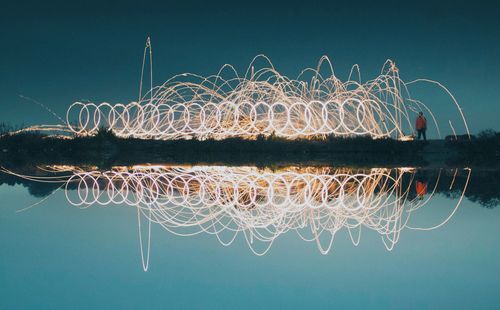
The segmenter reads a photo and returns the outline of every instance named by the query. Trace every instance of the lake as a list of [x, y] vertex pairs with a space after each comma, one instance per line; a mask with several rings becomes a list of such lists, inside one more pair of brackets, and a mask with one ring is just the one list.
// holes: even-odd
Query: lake
[[101, 307], [128, 309], [146, 308], [241, 309], [268, 308], [434, 308], [497, 308], [500, 304], [500, 268], [496, 260], [500, 255], [499, 171], [456, 168], [429, 169], [401, 168], [306, 167], [190, 166], [141, 165], [105, 168], [53, 166], [13, 169], [0, 175], [0, 245], [0, 309], [26, 308], [41, 309], [66, 308], [85, 309]]

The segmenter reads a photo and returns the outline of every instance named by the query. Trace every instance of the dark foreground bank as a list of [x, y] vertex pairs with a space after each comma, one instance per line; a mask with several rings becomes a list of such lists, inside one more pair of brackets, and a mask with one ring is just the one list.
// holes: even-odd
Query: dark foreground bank
[[213, 140], [175, 140], [163, 141], [116, 137], [112, 132], [102, 129], [97, 135], [90, 137], [78, 137], [67, 139], [47, 136], [39, 133], [25, 133], [14, 135], [7, 135], [0, 138], [0, 165], [5, 167], [39, 163], [50, 164], [95, 165], [101, 167], [142, 163], [195, 164], [257, 165], [255, 166], [289, 165], [293, 164], [308, 165], [363, 166], [384, 166], [388, 167], [415, 166], [426, 166], [439, 161], [439, 165], [462, 166], [499, 166], [500, 144], [500, 136], [494, 133], [486, 137], [475, 137], [471, 140], [467, 139], [434, 140], [427, 143], [416, 141], [400, 141], [392, 139], [384, 139], [374, 140], [368, 137], [345, 138], [331, 137], [324, 139], [307, 140], [303, 139], [289, 140], [273, 136], [267, 137], [260, 136], [255, 140], [248, 140], [240, 138], [232, 138], [219, 141]]

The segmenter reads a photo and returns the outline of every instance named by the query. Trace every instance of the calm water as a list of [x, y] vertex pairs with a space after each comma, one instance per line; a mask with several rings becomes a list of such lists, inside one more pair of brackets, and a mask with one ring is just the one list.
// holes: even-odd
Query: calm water
[[[362, 211], [348, 212], [346, 216], [364, 214], [359, 246], [354, 246], [345, 227], [339, 230], [328, 255], [321, 255], [316, 242], [305, 242], [293, 228], [277, 237], [268, 252], [262, 256], [255, 255], [250, 247], [260, 248], [257, 241], [247, 243], [243, 232], [239, 232], [231, 246], [222, 246], [216, 235], [203, 232], [193, 236], [178, 236], [156, 223], [151, 226], [151, 247], [148, 272], [143, 271], [138, 230], [137, 207], [125, 203], [100, 205], [95, 203], [81, 208], [70, 204], [63, 188], [53, 191], [36, 190], [36, 183], [21, 181], [16, 185], [0, 185], [0, 285], [0, 309], [109, 308], [187, 308], [192, 309], [317, 308], [329, 307], [354, 308], [498, 308], [500, 304], [500, 224], [500, 208], [478, 203], [477, 194], [467, 195], [453, 214], [460, 195], [460, 189], [465, 183], [466, 172], [445, 171], [437, 182], [438, 173], [426, 171], [423, 176], [413, 172], [405, 173], [400, 182], [394, 181], [387, 187], [380, 185], [373, 190], [373, 196], [365, 201], [367, 205], [377, 197], [404, 197], [403, 212], [395, 217], [384, 204], [376, 214]], [[214, 217], [221, 223], [238, 214], [240, 223], [227, 226], [236, 228], [269, 215], [259, 206], [249, 205], [248, 210], [233, 206], [225, 210], [225, 216]], [[391, 252], [386, 249], [381, 232], [365, 227], [389, 215], [400, 228], [399, 238]], [[291, 208], [287, 223], [267, 222], [282, 228], [302, 220], [310, 225], [297, 229], [303, 232], [311, 231], [309, 213], [299, 214]], [[362, 186], [366, 197], [369, 186], [344, 176], [344, 190], [355, 196]], [[112, 191], [108, 186], [112, 182], [120, 192], [123, 182], [115, 179], [110, 182], [98, 181], [96, 187], [103, 198]], [[76, 202], [80, 194], [89, 189], [74, 179], [66, 194]], [[158, 221], [176, 217], [179, 223], [187, 223], [189, 217], [147, 211]], [[217, 226], [201, 224], [190, 227], [188, 231], [172, 229], [175, 233], [188, 233]], [[440, 224], [451, 215], [450, 219], [439, 228], [428, 231], [413, 230], [407, 227], [430, 227]], [[240, 192], [244, 182], [249, 182], [248, 171], [238, 171]], [[472, 170], [471, 191], [481, 188], [475, 181], [484, 182], [485, 176], [475, 179]], [[143, 242], [147, 245], [147, 221], [141, 216]], [[180, 202], [175, 207], [169, 202], [163, 210], [178, 210], [186, 206]], [[425, 205], [412, 211], [407, 223], [399, 225], [408, 218], [408, 210], [428, 200]], [[327, 227], [331, 222], [321, 216], [315, 223]], [[337, 203], [340, 196], [330, 191], [331, 197], [326, 203]], [[147, 179], [135, 182], [133, 193], [137, 194], [137, 183], [151, 184]], [[425, 190], [415, 187], [418, 180], [425, 182]], [[226, 196], [219, 194], [218, 204], [224, 204]], [[221, 232], [220, 238], [226, 240], [231, 234]], [[170, 185], [181, 188], [185, 185], [171, 181]], [[292, 178], [295, 188], [305, 188]], [[343, 196], [344, 203], [357, 204]], [[311, 173], [302, 169], [294, 172], [300, 174]], [[39, 204], [24, 211], [18, 211], [39, 202]], [[318, 206], [319, 214], [329, 214]], [[238, 178], [237, 174], [229, 174], [230, 179]], [[388, 180], [376, 179], [375, 183], [382, 183]], [[450, 185], [455, 192], [445, 192]], [[211, 171], [211, 182], [217, 179]], [[408, 194], [397, 192], [408, 188]], [[263, 188], [279, 186], [263, 184]], [[394, 176], [397, 172], [389, 171], [388, 175]], [[345, 223], [357, 220], [347, 218]]]

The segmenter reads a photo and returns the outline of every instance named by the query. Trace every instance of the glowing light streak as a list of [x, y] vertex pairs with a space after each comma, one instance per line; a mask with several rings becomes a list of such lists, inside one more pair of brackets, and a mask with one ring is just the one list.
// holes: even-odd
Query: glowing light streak
[[[332, 63], [325, 55], [321, 58], [316, 69], [306, 68], [295, 80], [281, 75], [266, 56], [260, 55], [253, 59], [244, 76], [240, 76], [232, 65], [224, 65], [217, 74], [206, 77], [188, 73], [175, 76], [160, 86], [152, 87], [152, 74], [150, 91], [142, 96], [144, 69], [149, 49], [149, 65], [152, 72], [152, 61], [151, 45], [149, 39], [144, 52], [143, 67], [141, 73], [140, 96], [138, 101], [125, 104], [75, 102], [67, 109], [66, 122], [70, 131], [80, 135], [94, 135], [100, 127], [111, 128], [118, 136], [148, 139], [203, 139], [212, 138], [217, 140], [232, 137], [254, 138], [259, 135], [274, 135], [291, 139], [332, 136], [370, 136], [374, 138], [392, 137], [407, 140], [413, 132], [413, 112], [426, 111], [430, 114], [439, 135], [439, 126], [430, 109], [424, 104], [410, 97], [407, 85], [422, 82], [432, 83], [442, 88], [453, 100], [468, 130], [465, 118], [458, 103], [449, 90], [439, 83], [428, 79], [420, 79], [406, 83], [400, 78], [398, 67], [390, 60], [386, 61], [379, 76], [363, 83], [360, 79], [359, 66], [353, 66], [347, 81], [342, 81], [335, 76]], [[265, 62], [259, 70], [257, 62]]]

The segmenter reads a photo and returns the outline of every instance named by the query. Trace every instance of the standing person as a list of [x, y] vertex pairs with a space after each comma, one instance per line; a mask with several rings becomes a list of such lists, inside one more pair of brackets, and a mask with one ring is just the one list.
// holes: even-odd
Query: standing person
[[425, 142], [426, 140], [427, 119], [423, 116], [423, 112], [420, 112], [419, 115], [416, 120], [416, 128], [418, 135], [418, 140], [422, 139], [421, 138], [422, 135]]

